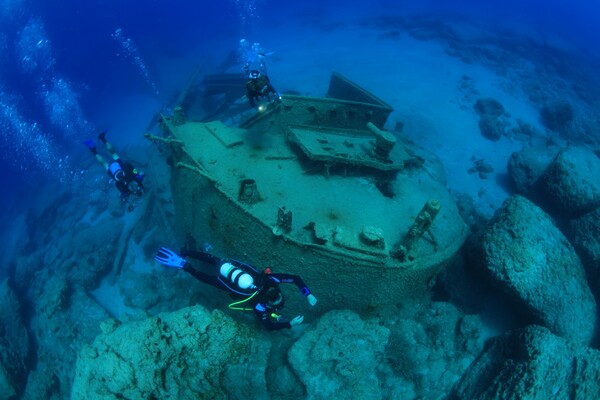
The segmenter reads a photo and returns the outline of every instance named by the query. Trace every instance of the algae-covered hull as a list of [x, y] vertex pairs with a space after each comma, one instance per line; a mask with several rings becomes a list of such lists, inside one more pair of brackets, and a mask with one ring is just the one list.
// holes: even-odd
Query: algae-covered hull
[[216, 121], [205, 123], [164, 118], [163, 123], [171, 155], [173, 196], [179, 235], [200, 243], [208, 241], [228, 256], [245, 260], [260, 268], [268, 266], [276, 271], [300, 274], [319, 298], [321, 311], [333, 308], [364, 308], [382, 304], [393, 304], [426, 293], [430, 280], [462, 246], [467, 230], [443, 181], [424, 152], [381, 128], [391, 110], [385, 103], [335, 73], [330, 88], [337, 97], [324, 99], [285, 95], [282, 103], [250, 118], [238, 128]]

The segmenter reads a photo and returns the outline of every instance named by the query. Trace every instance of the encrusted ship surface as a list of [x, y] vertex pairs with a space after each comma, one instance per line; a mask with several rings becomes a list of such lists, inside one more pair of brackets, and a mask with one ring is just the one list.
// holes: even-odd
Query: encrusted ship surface
[[455, 255], [465, 240], [467, 228], [445, 186], [443, 174], [432, 157], [397, 134], [382, 130], [392, 109], [381, 100], [340, 75], [333, 73], [326, 98], [284, 95], [281, 104], [269, 106], [266, 111], [256, 113], [237, 126], [229, 126], [220, 121], [196, 122], [186, 119], [180, 109], [174, 116], [161, 118], [166, 137], [154, 139], [167, 143], [172, 169], [172, 183], [178, 233], [200, 243], [209, 241], [223, 254], [247, 261], [260, 268], [268, 266], [275, 271], [300, 274], [319, 298], [320, 309], [343, 308], [363, 309], [380, 304], [396, 304], [407, 298], [425, 294], [432, 278]]

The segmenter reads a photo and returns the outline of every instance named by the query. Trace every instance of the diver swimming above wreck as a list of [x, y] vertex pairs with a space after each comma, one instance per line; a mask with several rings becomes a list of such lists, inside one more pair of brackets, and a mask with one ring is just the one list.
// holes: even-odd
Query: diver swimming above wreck
[[[207, 252], [183, 249], [179, 255], [165, 247], [161, 247], [154, 258], [158, 262], [168, 267], [183, 270], [202, 282], [228, 292], [237, 300], [229, 305], [230, 310], [254, 311], [257, 317], [268, 330], [276, 330], [290, 328], [303, 322], [304, 317], [300, 314], [290, 320], [279, 314], [284, 309], [285, 299], [280, 288], [281, 283], [288, 283], [295, 284], [311, 306], [316, 306], [317, 300], [300, 276], [296, 275], [280, 273], [273, 273], [270, 268], [266, 268], [262, 273], [246, 263], [235, 260], [224, 260]], [[190, 267], [188, 261], [184, 257], [197, 260], [210, 267], [207, 269], [201, 270]]]

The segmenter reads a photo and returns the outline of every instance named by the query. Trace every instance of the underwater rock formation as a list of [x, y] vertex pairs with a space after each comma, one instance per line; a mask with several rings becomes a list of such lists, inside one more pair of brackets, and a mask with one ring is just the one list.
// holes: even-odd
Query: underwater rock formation
[[344, 398], [371, 399], [383, 399], [378, 369], [384, 358], [386, 345], [390, 334], [389, 330], [375, 322], [363, 321], [357, 313], [345, 311], [331, 311], [320, 318], [315, 328], [308, 331], [292, 346], [288, 355], [290, 364], [306, 388], [309, 398], [316, 399]]
[[569, 234], [571, 242], [574, 246], [581, 258], [587, 270], [592, 288], [596, 290], [600, 289], [600, 281], [597, 280], [600, 278], [600, 207], [594, 211], [584, 215], [576, 219], [569, 221]]
[[587, 149], [578, 147], [563, 148], [546, 170], [541, 178], [541, 186], [545, 195], [557, 212], [568, 215], [577, 215], [591, 211], [600, 206], [600, 182], [598, 178], [600, 174], [600, 158], [593, 152]]
[[386, 399], [441, 398], [448, 393], [483, 347], [483, 324], [478, 316], [466, 316], [450, 303], [436, 302], [426, 304], [406, 302], [401, 309], [394, 307], [381, 312], [377, 317], [367, 318], [349, 310], [330, 311], [322, 316], [297, 339], [288, 352], [289, 365], [306, 390], [305, 398], [312, 399], [348, 398], [361, 399]]
[[478, 99], [473, 107], [478, 113], [480, 115], [479, 126], [481, 133], [487, 138], [494, 141], [498, 141], [505, 133], [505, 125], [501, 119], [504, 114], [504, 108], [497, 100], [489, 98]]
[[[16, 397], [26, 399], [65, 399], [70, 397], [78, 353], [84, 344], [90, 344], [100, 332], [100, 323], [110, 317], [123, 318], [144, 318], [149, 314], [155, 315], [159, 311], [189, 305], [191, 293], [198, 292], [198, 287], [184, 279], [162, 280], [155, 277], [144, 256], [157, 247], [157, 231], [162, 235], [167, 231], [155, 217], [157, 207], [146, 214], [144, 221], [136, 226], [127, 242], [130, 251], [123, 253], [122, 261], [127, 267], [127, 279], [122, 279], [113, 286], [104, 284], [96, 291], [115, 263], [117, 248], [125, 242], [121, 234], [134, 213], [124, 214], [124, 208], [117, 193], [96, 189], [90, 193], [86, 185], [79, 193], [62, 194], [53, 184], [39, 195], [44, 200], [26, 212], [27, 230], [16, 241], [15, 257], [10, 269], [12, 287], [20, 303], [28, 307], [21, 311], [25, 331], [16, 338], [9, 339], [12, 344], [29, 339], [32, 343], [25, 363], [12, 358], [5, 363], [11, 371], [19, 369]], [[127, 308], [128, 294], [137, 294], [141, 304], [135, 309]], [[144, 308], [157, 293], [161, 296], [160, 305], [149, 309]], [[152, 276], [156, 285], [146, 286], [149, 280]], [[7, 311], [1, 313], [8, 318], [13, 315]], [[18, 307], [10, 306], [11, 311], [18, 312]], [[149, 273], [140, 279], [141, 271]], [[0, 398], [9, 398], [13, 395], [0, 395]]]
[[508, 163], [508, 172], [516, 192], [531, 199], [535, 196], [536, 185], [546, 169], [556, 156], [560, 150], [558, 147], [528, 147], [512, 154]]
[[504, 108], [501, 103], [496, 100], [492, 98], [484, 98], [482, 99], [478, 99], [475, 104], [474, 107], [477, 112], [483, 115], [486, 115], [494, 117], [498, 117], [504, 114], [505, 112]]
[[47, 276], [48, 269], [39, 274], [46, 278], [43, 286], [35, 286], [34, 306], [35, 316], [31, 322], [31, 330], [37, 344], [36, 359], [36, 370], [41, 374], [35, 375], [30, 374], [27, 385], [27, 391], [31, 393], [42, 393], [51, 392], [60, 393], [59, 397], [66, 398], [70, 389], [70, 384], [73, 380], [75, 372], [73, 366], [76, 360], [77, 352], [85, 343], [90, 343], [100, 332], [99, 324], [110, 317], [106, 310], [96, 303], [81, 286], [69, 284], [66, 278], [61, 276]]
[[516, 195], [506, 200], [502, 207], [497, 211], [482, 235], [481, 247], [483, 264], [494, 282], [498, 284], [514, 302], [525, 307], [534, 319], [558, 335], [569, 339], [587, 344], [592, 340], [597, 316], [597, 306], [586, 280], [585, 272], [580, 260], [572, 246], [546, 213], [522, 196]]
[[77, 252], [78, 256], [85, 255], [83, 260], [76, 256], [68, 262], [70, 268], [68, 274], [69, 280], [81, 285], [88, 290], [96, 289], [99, 285], [102, 279], [112, 268], [120, 232], [123, 230], [124, 223], [122, 219], [106, 218], [93, 223], [93, 229], [91, 226], [76, 232], [77, 238], [76, 242], [80, 247]]
[[598, 397], [600, 385], [600, 352], [577, 343], [573, 343], [556, 336], [543, 327], [533, 325], [526, 328], [514, 331], [492, 340], [490, 345], [469, 368], [454, 388], [449, 399], [528, 399], [535, 400], [558, 399], [587, 400]]
[[504, 134], [504, 127], [498, 118], [485, 115], [480, 118], [479, 123], [479, 127], [482, 134], [487, 138], [493, 141], [498, 141]]
[[5, 279], [0, 285], [0, 398], [7, 399], [17, 395], [23, 388], [24, 383], [21, 378], [25, 374], [26, 366], [26, 360], [28, 356], [30, 347], [28, 335], [20, 315], [21, 306], [15, 294], [8, 283], [8, 279]]
[[305, 398], [310, 399], [349, 398], [372, 399], [405, 398], [439, 398], [447, 394], [483, 347], [482, 323], [478, 316], [466, 316], [450, 303], [411, 304], [402, 309], [392, 308], [377, 317], [365, 318], [352, 311], [338, 310], [326, 313], [303, 331], [297, 329], [293, 335], [262, 332], [244, 324], [239, 324], [219, 311], [210, 312], [199, 305], [120, 325], [116, 320], [110, 319], [102, 323], [102, 332], [91, 345], [84, 346], [79, 354], [72, 394], [73, 399], [88, 398], [105, 399], [128, 398], [201, 398], [262, 399]]
[[[486, 338], [486, 329], [478, 315], [466, 315], [451, 303], [433, 302], [428, 304], [404, 303], [401, 309], [396, 311], [396, 316], [388, 316], [380, 319], [390, 323], [385, 325], [390, 329], [390, 336], [385, 354], [386, 362], [396, 375], [392, 378], [386, 377], [385, 382], [390, 390], [384, 394], [384, 399], [407, 399], [411, 398], [428, 399], [437, 399], [444, 398], [483, 348], [483, 344]], [[405, 388], [411, 388], [415, 393], [412, 397]], [[399, 375], [405, 382], [396, 382]], [[400, 391], [398, 386], [405, 390]]]
[[72, 390], [72, 399], [113, 399], [124, 398], [139, 399], [163, 398], [249, 399], [268, 399], [265, 372], [270, 345], [261, 334], [250, 328], [239, 324], [219, 311], [210, 312], [198, 305], [147, 319], [119, 325], [116, 320], [108, 320], [102, 324], [103, 331], [92, 344], [83, 348], [78, 355], [75, 378]]
[[556, 132], [564, 131], [572, 122], [574, 118], [574, 111], [572, 105], [566, 101], [556, 101], [545, 104], [540, 111], [540, 116], [542, 124], [549, 129]]
[[[94, 290], [113, 264], [115, 246], [124, 224], [121, 214], [113, 219], [106, 211], [111, 212], [106, 199], [102, 198], [97, 204], [102, 210], [97, 214], [84, 208], [74, 206], [72, 202], [60, 196], [61, 203], [58, 207], [54, 202], [39, 212], [40, 216], [36, 216], [34, 212], [30, 212], [27, 218], [32, 230], [36, 226], [44, 225], [46, 236], [38, 237], [39, 233], [29, 235], [28, 251], [23, 251], [24, 255], [17, 260], [17, 266], [15, 270], [15, 285], [18, 290], [24, 292], [31, 292], [31, 283], [36, 281], [35, 272], [47, 268], [51, 269], [55, 274], [68, 277], [70, 283], [83, 286], [87, 290]], [[59, 211], [51, 208], [56, 206]]]

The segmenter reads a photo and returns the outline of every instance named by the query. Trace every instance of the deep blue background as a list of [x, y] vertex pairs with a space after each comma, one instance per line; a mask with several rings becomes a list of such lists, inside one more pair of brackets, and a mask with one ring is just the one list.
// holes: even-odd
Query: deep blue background
[[[280, 35], [286, 35], [285, 24], [292, 19], [360, 18], [364, 16], [430, 12], [467, 15], [485, 22], [503, 25], [524, 24], [544, 34], [560, 36], [576, 44], [594, 57], [598, 57], [600, 7], [597, 1], [581, 0], [575, 2], [554, 0], [538, 1], [497, 0], [489, 1], [464, 0], [460, 1], [405, 1], [401, 0], [359, 1], [328, 1], [318, 0], [295, 2], [276, 0], [202, 1], [166, 0], [134, 1], [112, 0], [97, 1], [63, 0], [58, 3], [45, 0], [21, 1], [18, 12], [13, 11], [0, 21], [0, 36], [5, 38], [5, 46], [1, 53], [0, 76], [0, 89], [16, 97], [21, 112], [32, 121], [37, 121], [48, 135], [58, 135], [54, 128], [50, 126], [39, 98], [37, 82], [19, 70], [15, 52], [15, 37], [31, 17], [40, 17], [44, 23], [56, 60], [53, 72], [68, 79], [79, 94], [83, 113], [94, 116], [96, 110], [126, 93], [149, 89], [129, 59], [124, 57], [118, 43], [111, 36], [115, 29], [122, 28], [125, 36], [133, 39], [144, 61], [164, 96], [160, 101], [167, 103], [170, 94], [158, 74], [153, 74], [161, 63], [184, 56], [190, 51], [205, 47], [207, 52], [222, 49], [224, 53], [234, 50], [240, 38], [249, 36], [261, 42], [262, 27], [278, 27]], [[3, 192], [3, 205], [19, 187], [35, 186], [38, 180], [54, 179], [46, 174], [31, 172], [25, 174], [3, 159], [0, 162], [2, 185], [16, 190]], [[255, 4], [251, 14], [245, 6]], [[91, 125], [104, 123], [91, 120]], [[14, 0], [5, 4], [17, 4]], [[176, 71], [185, 74], [190, 71]]]

